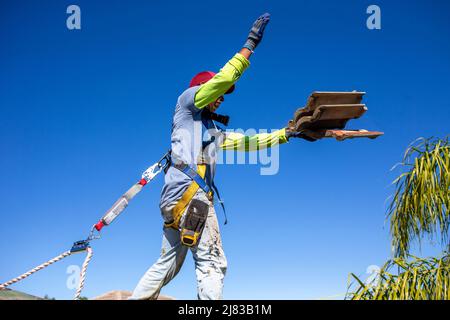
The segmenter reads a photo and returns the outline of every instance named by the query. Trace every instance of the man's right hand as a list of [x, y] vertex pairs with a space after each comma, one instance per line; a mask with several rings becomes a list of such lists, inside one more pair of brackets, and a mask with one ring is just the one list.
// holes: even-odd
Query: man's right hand
[[262, 15], [254, 22], [250, 32], [248, 36], [247, 40], [242, 48], [246, 48], [252, 52], [253, 52], [262, 39], [264, 32], [265, 28], [269, 22], [270, 20], [270, 15], [269, 13], [265, 13]]

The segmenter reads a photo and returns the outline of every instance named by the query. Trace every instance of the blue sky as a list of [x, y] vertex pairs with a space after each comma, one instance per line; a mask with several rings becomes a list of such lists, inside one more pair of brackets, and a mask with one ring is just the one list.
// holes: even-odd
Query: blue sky
[[[224, 292], [226, 299], [305, 299], [325, 297], [345, 292], [349, 272], [364, 275], [369, 265], [382, 265], [390, 256], [388, 225], [385, 221], [386, 200], [393, 190], [390, 184], [398, 172], [389, 169], [400, 160], [407, 145], [418, 137], [443, 136], [449, 134], [450, 102], [444, 97], [450, 86], [450, 3], [446, 1], [227, 1], [226, 5], [209, 1], [181, 2], [153, 1], [61, 1], [3, 1], [0, 7], [0, 195], [0, 223], [1, 243], [0, 283], [68, 249], [73, 241], [82, 239], [113, 202], [139, 178], [142, 171], [157, 160], [169, 147], [171, 120], [176, 100], [196, 72], [207, 69], [218, 70], [243, 44], [253, 20], [263, 12], [270, 12], [272, 17], [263, 41], [251, 59], [251, 66], [238, 83], [235, 93], [227, 97], [220, 111], [231, 116], [231, 128], [281, 128], [312, 91], [367, 91], [365, 100], [369, 110], [364, 118], [350, 123], [350, 127], [380, 130], [387, 134], [378, 140], [322, 141], [313, 144], [299, 140], [280, 147], [280, 169], [277, 175], [261, 177], [259, 165], [224, 165], [218, 168], [216, 182], [227, 205], [229, 224], [224, 226], [221, 211], [217, 209], [229, 265]], [[104, 231], [103, 239], [93, 244], [94, 254], [83, 295], [91, 297], [113, 289], [132, 290], [143, 273], [159, 257], [162, 223], [158, 207], [163, 180], [161, 175], [139, 195], [120, 218]], [[66, 288], [67, 266], [83, 263], [83, 255], [77, 255], [50, 267], [12, 287], [33, 294], [70, 299], [75, 292]], [[161, 293], [181, 299], [196, 299], [196, 286], [193, 262], [189, 255], [181, 272]], [[82, 30], [71, 31], [66, 28], [66, 7], [71, 4], [80, 5]], [[380, 5], [382, 15], [382, 30], [368, 30], [366, 8], [372, 4]], [[427, 245], [421, 254], [434, 254], [440, 251]]]

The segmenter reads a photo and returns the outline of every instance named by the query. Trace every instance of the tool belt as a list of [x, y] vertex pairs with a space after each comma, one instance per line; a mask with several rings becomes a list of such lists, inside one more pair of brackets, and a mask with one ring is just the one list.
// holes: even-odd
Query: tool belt
[[181, 232], [180, 236], [182, 244], [190, 247], [195, 246], [198, 242], [202, 233], [208, 216], [209, 210], [209, 204], [202, 201], [198, 199], [192, 199], [187, 210], [186, 215], [181, 227]]
[[[213, 197], [213, 193], [211, 189], [207, 184], [204, 179], [206, 171], [206, 164], [198, 164], [197, 167], [197, 171], [196, 171], [186, 164], [174, 164], [173, 166], [189, 176], [193, 180], [189, 186], [183, 194], [181, 198], [176, 204], [172, 210], [173, 221], [168, 223], [164, 223], [165, 227], [174, 229], [179, 230], [180, 226], [180, 221], [183, 213], [193, 200], [194, 196], [200, 188], [205, 192], [208, 199], [212, 201]], [[192, 212], [196, 212], [199, 210], [189, 208]], [[198, 236], [202, 233], [200, 232]], [[189, 213], [189, 210], [186, 212]], [[183, 229], [182, 234], [183, 236]], [[188, 234], [187, 232], [184, 233]]]
[[[219, 192], [213, 181], [211, 182], [212, 188], [204, 180], [206, 173], [207, 166], [202, 155], [199, 159], [196, 170], [187, 164], [182, 162], [172, 163], [170, 165], [179, 170], [189, 177], [192, 181], [180, 199], [175, 205], [172, 210], [172, 221], [163, 223], [166, 228], [172, 228], [178, 231], [181, 227], [181, 240], [182, 244], [191, 247], [195, 246], [200, 238], [209, 212], [209, 204], [193, 198], [200, 188], [204, 191], [207, 198], [212, 202], [216, 194], [225, 216], [225, 224], [227, 224], [227, 218], [224, 204], [220, 197]], [[179, 225], [184, 212], [186, 212], [186, 216], [182, 225]]]

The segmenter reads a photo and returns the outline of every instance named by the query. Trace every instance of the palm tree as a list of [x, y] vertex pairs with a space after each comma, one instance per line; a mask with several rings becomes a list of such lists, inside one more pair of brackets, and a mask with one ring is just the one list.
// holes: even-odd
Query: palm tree
[[423, 259], [409, 255], [410, 261], [402, 257], [391, 259], [381, 269], [372, 281], [363, 283], [357, 276], [352, 273], [350, 277], [356, 281], [357, 287], [354, 292], [347, 294], [347, 299], [358, 300], [450, 300], [450, 256], [447, 252], [443, 257]]
[[394, 182], [396, 186], [396, 191], [388, 210], [388, 216], [390, 220], [390, 230], [395, 257], [403, 257], [408, 254], [412, 240], [420, 241], [423, 236], [437, 237], [440, 244], [449, 246], [448, 240], [450, 219], [450, 145], [448, 139], [442, 140], [425, 139], [421, 138], [414, 143], [407, 149], [401, 165], [408, 170], [398, 177]]
[[[405, 170], [394, 182], [396, 190], [390, 204], [387, 216], [390, 221], [390, 230], [394, 258], [390, 260], [382, 267], [374, 281], [363, 283], [355, 274], [350, 274], [350, 278], [356, 281], [356, 289], [352, 292], [347, 294], [347, 298], [357, 300], [388, 299], [450, 299], [450, 245], [449, 241], [450, 207], [450, 144], [448, 139], [421, 139], [415, 141], [406, 151], [401, 165]], [[422, 259], [409, 255], [411, 245], [415, 240], [420, 244], [424, 235], [432, 239], [436, 238], [439, 245], [447, 249], [439, 258], [432, 258]]]

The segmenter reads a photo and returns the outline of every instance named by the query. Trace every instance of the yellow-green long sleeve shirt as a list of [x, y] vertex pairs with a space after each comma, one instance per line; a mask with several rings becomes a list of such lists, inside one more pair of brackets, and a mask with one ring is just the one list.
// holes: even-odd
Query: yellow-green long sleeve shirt
[[[201, 86], [195, 95], [194, 102], [195, 106], [200, 109], [215, 101], [227, 91], [230, 87], [236, 83], [251, 63], [241, 54], [237, 52], [213, 78]], [[254, 151], [271, 147], [280, 144], [286, 143], [287, 139], [285, 135], [285, 130], [281, 129], [272, 133], [257, 134], [252, 136], [247, 136], [237, 133], [228, 133], [224, 142], [220, 147], [225, 150], [248, 151]]]
[[220, 146], [221, 149], [226, 150], [243, 151], [247, 152], [251, 151], [255, 151], [268, 148], [288, 142], [286, 135], [285, 128], [278, 130], [271, 133], [264, 133], [247, 136], [243, 134], [233, 132], [226, 134], [226, 137], [224, 141]]
[[215, 101], [227, 92], [235, 82], [239, 80], [244, 71], [249, 67], [250, 63], [242, 54], [236, 53], [214, 77], [204, 84], [201, 85], [195, 96], [194, 101], [195, 106], [200, 109]]

